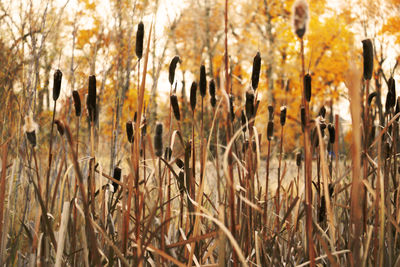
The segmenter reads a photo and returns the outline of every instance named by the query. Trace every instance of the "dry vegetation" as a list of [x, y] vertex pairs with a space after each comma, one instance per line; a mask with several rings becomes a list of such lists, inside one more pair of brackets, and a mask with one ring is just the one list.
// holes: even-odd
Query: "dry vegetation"
[[[87, 75], [87, 95], [83, 99], [82, 92], [75, 89], [67, 101], [59, 97], [65, 79], [61, 70], [54, 71], [52, 90], [53, 109], [46, 118], [51, 119], [51, 125], [38, 121], [38, 112], [34, 107], [25, 113], [16, 91], [2, 89], [1, 98], [0, 247], [0, 264], [6, 266], [314, 266], [400, 266], [400, 210], [398, 153], [400, 101], [396, 96], [394, 75], [396, 66], [392, 68], [389, 78], [385, 76], [381, 67], [374, 72], [374, 45], [371, 39], [365, 39], [354, 54], [363, 58], [363, 72], [358, 59], [351, 60], [349, 69], [342, 70], [351, 108], [351, 154], [341, 158], [339, 116], [330, 108], [311, 101], [314, 96], [314, 78], [308, 70], [305, 49], [313, 44], [305, 41], [308, 33], [309, 7], [305, 0], [294, 2], [293, 14], [296, 54], [300, 63], [298, 82], [301, 102], [297, 111], [286, 105], [267, 105], [267, 112], [260, 114], [261, 101], [259, 84], [262, 76], [262, 54], [258, 53], [248, 62], [253, 64], [249, 84], [243, 86], [240, 104], [232, 90], [233, 79], [228, 48], [229, 6], [225, 1], [222, 71], [217, 80], [205, 65], [198, 65], [198, 78], [191, 84], [189, 100], [177, 95], [177, 73], [186, 55], [172, 57], [169, 66], [170, 93], [163, 121], [149, 123], [151, 102], [157, 101], [149, 96], [146, 80], [152, 48], [152, 26], [139, 23], [136, 30], [135, 53], [138, 61], [128, 72], [137, 71], [137, 82], [133, 88], [136, 98], [128, 115], [122, 114], [121, 98], [116, 97], [110, 153], [101, 142], [107, 138], [102, 125], [100, 110], [109, 99], [99, 97], [99, 84], [104, 85], [95, 75]], [[381, 77], [388, 87], [384, 108], [380, 101], [381, 91], [373, 85], [374, 75]], [[295, 136], [302, 139], [294, 153], [285, 152], [285, 143]], [[299, 122], [298, 132], [289, 136], [285, 131], [293, 131], [287, 120]], [[31, 107], [36, 95], [24, 95], [25, 103]], [[264, 127], [257, 127], [257, 119], [266, 122]], [[119, 120], [125, 126], [118, 136]], [[110, 169], [105, 167], [101, 162], [110, 162]]]

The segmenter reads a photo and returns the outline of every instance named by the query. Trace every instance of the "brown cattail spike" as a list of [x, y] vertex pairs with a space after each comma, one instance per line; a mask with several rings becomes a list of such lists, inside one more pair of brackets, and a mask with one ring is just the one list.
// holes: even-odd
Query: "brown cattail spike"
[[53, 100], [56, 101], [59, 97], [61, 89], [62, 73], [58, 68], [54, 74], [53, 94]]
[[55, 120], [54, 123], [56, 124], [57, 128], [57, 130], [61, 136], [64, 135], [64, 126], [62, 122], [58, 120]]
[[203, 64], [200, 69], [200, 74], [199, 87], [201, 96], [204, 98], [206, 94], [207, 88], [206, 71], [205, 67]]
[[331, 124], [328, 125], [329, 138], [329, 142], [332, 144], [334, 144], [335, 140], [335, 129], [333, 125]]
[[178, 120], [179, 122], [180, 118], [180, 113], [178, 99], [176, 94], [175, 93], [170, 96], [170, 100], [174, 115], [177, 121]]
[[216, 89], [214, 80], [212, 79], [209, 83], [209, 91], [210, 95], [211, 99], [210, 97], [210, 102], [212, 107], [215, 107], [216, 103]]
[[326, 114], [326, 110], [325, 106], [322, 106], [319, 112], [319, 116], [322, 116], [320, 117], [325, 118]]
[[75, 111], [76, 116], [79, 117], [81, 114], [81, 102], [79, 93], [75, 90], [74, 89], [72, 96], [73, 96]]
[[129, 143], [133, 143], [134, 139], [134, 134], [133, 125], [132, 121], [128, 121], [126, 124], [126, 130], [127, 136]]
[[300, 118], [301, 116], [301, 122], [302, 130], [304, 133], [304, 130], [306, 123], [305, 109], [303, 105], [301, 108]]
[[273, 121], [269, 121], [267, 127], [267, 138], [270, 142], [271, 141], [273, 137], [274, 125]]
[[87, 101], [87, 106], [89, 114], [90, 121], [95, 121], [96, 113], [96, 79], [95, 75], [91, 75], [89, 78], [88, 94]]
[[259, 80], [261, 65], [261, 57], [259, 52], [257, 52], [257, 53], [253, 60], [253, 67], [251, 81], [252, 79], [252, 86], [253, 90], [256, 90], [258, 88]]
[[286, 121], [286, 118], [287, 110], [286, 106], [282, 106], [280, 109], [280, 122], [281, 126], [284, 126]]
[[296, 163], [297, 167], [300, 167], [301, 166], [302, 156], [301, 152], [298, 152], [296, 155]]
[[375, 91], [371, 93], [370, 93], [368, 97], [368, 105], [371, 105], [373, 98], [377, 96], [377, 92]]
[[233, 122], [235, 118], [234, 109], [234, 96], [232, 95], [230, 95], [229, 100], [230, 116], [232, 122]]
[[[118, 181], [120, 181], [121, 177], [121, 172], [122, 172], [121, 168], [117, 167], [115, 167], [114, 170], [113, 174], [113, 178]], [[116, 182], [112, 182], [113, 187], [114, 189], [114, 193], [118, 188], [118, 184]]]
[[247, 128], [246, 126], [246, 122], [247, 122], [245, 113], [242, 109], [241, 114], [241, 119], [242, 131], [245, 132], [246, 132]]
[[162, 123], [158, 122], [157, 122], [155, 130], [154, 142], [155, 152], [156, 156], [160, 157], [162, 156], [163, 148], [162, 136], [163, 134], [163, 127]]
[[298, 0], [294, 3], [293, 8], [293, 24], [294, 30], [296, 34], [299, 38], [303, 38], [304, 34], [306, 33], [308, 21], [309, 19], [309, 10], [307, 2], [304, 0]]
[[29, 115], [25, 116], [25, 123], [23, 127], [23, 130], [26, 134], [28, 140], [32, 146], [33, 147], [35, 147], [37, 143], [36, 140], [36, 133], [38, 130], [38, 125], [33, 119], [33, 113], [31, 112], [30, 111]]
[[193, 82], [191, 86], [190, 95], [190, 102], [191, 108], [193, 112], [195, 111], [196, 103], [197, 84], [196, 82]]
[[311, 89], [312, 91], [311, 83], [311, 79], [312, 81], [310, 74], [306, 74], [304, 77], [304, 92], [305, 98], [307, 102], [310, 102], [311, 96]]
[[171, 85], [173, 84], [175, 77], [175, 73], [176, 67], [178, 62], [180, 62], [180, 60], [179, 56], [175, 56], [171, 61], [169, 68], [169, 81]]
[[245, 103], [246, 115], [248, 119], [249, 120], [253, 118], [254, 114], [254, 97], [255, 99], [254, 92], [252, 90], [248, 90], [246, 93], [246, 101]]
[[144, 30], [144, 25], [141, 21], [138, 25], [136, 39], [136, 51], [135, 51], [138, 58], [139, 59], [141, 59], [143, 54], [143, 48]]
[[365, 80], [370, 80], [372, 76], [373, 70], [373, 45], [371, 39], [366, 39], [362, 41], [363, 47], [363, 63], [364, 69], [363, 75]]
[[386, 114], [389, 114], [392, 108], [393, 106], [394, 108], [395, 102], [395, 98], [393, 96], [392, 92], [389, 90], [387, 94], [386, 102], [385, 104]]
[[[396, 101], [396, 90], [395, 81], [393, 77], [390, 77], [388, 81], [388, 90], [391, 92], [394, 99], [394, 102]], [[394, 108], [395, 103], [393, 103], [392, 107], [393, 106]]]

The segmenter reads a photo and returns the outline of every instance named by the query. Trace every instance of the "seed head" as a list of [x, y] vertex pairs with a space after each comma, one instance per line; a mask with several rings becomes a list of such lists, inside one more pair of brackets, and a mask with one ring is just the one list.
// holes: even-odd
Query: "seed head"
[[171, 61], [169, 68], [169, 81], [171, 85], [173, 84], [175, 77], [175, 73], [176, 67], [178, 62], [180, 62], [180, 60], [179, 56], [175, 56]]
[[59, 97], [61, 89], [62, 73], [58, 68], [54, 74], [53, 94], [53, 100], [56, 101]]
[[203, 64], [200, 69], [200, 78], [199, 83], [200, 93], [203, 98], [205, 97], [207, 89], [206, 71], [205, 67]]
[[58, 131], [61, 136], [64, 135], [64, 126], [62, 122], [58, 120], [55, 120], [54, 122], [56, 125]]
[[363, 47], [363, 62], [364, 70], [363, 75], [365, 80], [370, 80], [372, 76], [373, 70], [373, 45], [371, 39], [366, 39], [362, 41]]
[[328, 124], [329, 140], [330, 143], [333, 144], [334, 144], [335, 140], [335, 129], [333, 125], [332, 124]]
[[298, 152], [296, 155], [296, 163], [297, 167], [300, 167], [302, 159], [302, 155], [301, 152]]
[[95, 121], [96, 113], [96, 79], [95, 75], [90, 75], [92, 76], [89, 76], [88, 95], [87, 100], [87, 105], [90, 121], [94, 122]]
[[326, 114], [326, 108], [323, 106], [322, 106], [319, 112], [319, 116], [322, 116], [320, 117], [325, 118]]
[[269, 116], [269, 121], [272, 121], [274, 119], [274, 115], [273, 106], [271, 105], [268, 106]]
[[176, 94], [175, 93], [170, 96], [170, 100], [174, 115], [177, 121], [180, 121], [180, 113], [178, 99]]
[[[114, 179], [120, 181], [121, 177], [121, 172], [122, 172], [121, 168], [117, 167], [114, 168], [113, 177]], [[115, 192], [118, 188], [118, 184], [116, 182], [112, 182], [112, 184]]]
[[294, 3], [293, 8], [293, 24], [294, 30], [296, 34], [299, 38], [303, 38], [303, 37], [306, 32], [308, 26], [309, 14], [309, 10], [308, 3], [304, 0], [298, 0]]
[[270, 142], [272, 140], [273, 136], [274, 124], [272, 120], [271, 119], [268, 123], [267, 128], [267, 138]]
[[245, 105], [246, 111], [246, 115], [248, 119], [249, 120], [253, 118], [254, 114], [254, 100], [255, 96], [254, 95], [254, 91], [250, 90], [249, 89], [246, 93], [246, 100]]
[[304, 106], [301, 106], [301, 115], [300, 113], [301, 121], [302, 130], [304, 133], [304, 130], [306, 123], [305, 109]]
[[209, 89], [211, 106], [214, 107], [215, 107], [216, 103], [216, 89], [214, 80], [212, 79], [209, 83]]
[[193, 112], [195, 111], [196, 103], [197, 84], [196, 82], [193, 82], [191, 86], [190, 95], [190, 102], [191, 108]]
[[247, 129], [246, 124], [247, 122], [245, 113], [242, 109], [241, 114], [241, 119], [242, 131], [245, 132], [246, 132]]
[[163, 127], [162, 123], [158, 122], [157, 122], [155, 130], [154, 142], [155, 152], [156, 156], [160, 157], [162, 156], [163, 148], [162, 136], [163, 134]]
[[78, 118], [81, 114], [81, 102], [79, 93], [75, 90], [74, 90], [72, 94], [74, 102], [75, 109], [75, 113]]
[[253, 66], [252, 75], [251, 80], [252, 78], [252, 86], [253, 90], [256, 90], [258, 88], [260, 71], [261, 67], [261, 57], [259, 52], [257, 52], [257, 53], [253, 60]]
[[370, 93], [368, 97], [368, 105], [371, 105], [373, 98], [377, 96], [377, 92], [375, 91], [371, 93]]
[[136, 39], [136, 54], [139, 60], [140, 58], [141, 60], [143, 53], [143, 48], [144, 30], [144, 25], [141, 21], [138, 25]]
[[33, 114], [32, 112], [28, 112], [30, 113], [26, 116], [25, 117], [25, 123], [23, 127], [23, 130], [26, 134], [28, 140], [32, 146], [33, 147], [35, 147], [37, 143], [36, 140], [36, 132], [38, 132], [38, 125], [33, 119]]
[[306, 74], [304, 77], [304, 92], [305, 98], [307, 102], [310, 102], [311, 96], [311, 78], [310, 74]]
[[280, 122], [281, 126], [284, 126], [286, 121], [286, 116], [287, 110], [286, 106], [282, 106], [280, 109]]
[[[393, 96], [395, 100], [396, 98], [396, 90], [395, 81], [393, 77], [390, 77], [388, 81], [388, 90], [391, 91], [391, 92]], [[393, 105], [394, 107], [394, 104]]]
[[229, 99], [229, 103], [230, 113], [231, 121], [233, 122], [235, 118], [234, 109], [234, 96], [232, 95], [230, 95]]
[[126, 124], [126, 130], [127, 136], [129, 143], [133, 143], [134, 139], [134, 134], [133, 125], [132, 121], [128, 121]]

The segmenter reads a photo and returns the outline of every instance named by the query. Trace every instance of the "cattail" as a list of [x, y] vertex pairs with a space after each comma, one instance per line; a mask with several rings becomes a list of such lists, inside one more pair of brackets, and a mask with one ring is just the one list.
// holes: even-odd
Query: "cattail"
[[259, 52], [257, 52], [257, 53], [253, 60], [253, 67], [251, 79], [252, 81], [252, 86], [253, 90], [256, 90], [258, 88], [259, 80], [261, 65], [261, 57]]
[[245, 132], [246, 132], [247, 129], [246, 124], [246, 120], [247, 122], [245, 113], [242, 109], [241, 114], [241, 119], [242, 131]]
[[336, 143], [335, 142], [335, 129], [333, 125], [331, 124], [328, 125], [329, 138], [329, 142], [332, 144]]
[[305, 109], [304, 106], [301, 106], [301, 115], [300, 113], [301, 120], [302, 130], [304, 133], [304, 130], [306, 123]]
[[164, 160], [165, 159], [169, 161], [171, 159], [172, 155], [172, 151], [171, 146], [170, 148], [169, 146], [165, 148], [164, 156]]
[[322, 106], [319, 112], [319, 116], [322, 116], [320, 117], [325, 118], [326, 114], [326, 108], [323, 106]]
[[304, 92], [305, 98], [307, 102], [310, 102], [311, 96], [311, 78], [310, 74], [307, 73], [304, 77]]
[[298, 0], [294, 3], [293, 8], [293, 24], [294, 30], [296, 34], [299, 38], [303, 38], [304, 35], [307, 29], [309, 17], [309, 8], [307, 2], [304, 0]]
[[72, 94], [74, 102], [75, 109], [75, 113], [78, 118], [81, 114], [81, 103], [80, 96], [78, 92], [79, 91], [74, 90]]
[[272, 121], [274, 119], [274, 115], [273, 106], [271, 105], [268, 106], [269, 116], [269, 121]]
[[387, 115], [390, 111], [393, 106], [394, 108], [395, 103], [395, 99], [391, 91], [389, 90], [387, 94], [385, 106], [386, 111]]
[[206, 94], [207, 86], [206, 74], [206, 70], [204, 65], [202, 65], [200, 69], [200, 74], [199, 87], [201, 96], [204, 98]]
[[184, 162], [179, 158], [177, 159], [176, 160], [176, 165], [179, 167], [177, 168], [184, 169]]
[[137, 119], [137, 111], [135, 111], [134, 116], [133, 122], [136, 123]]
[[[390, 77], [388, 81], [388, 90], [391, 91], [394, 101], [395, 102], [396, 100], [396, 94], [395, 79], [394, 81], [393, 77]], [[395, 104], [395, 103], [393, 103], [393, 108]]]
[[190, 95], [190, 103], [192, 111], [194, 112], [196, 105], [196, 99], [197, 87], [197, 83], [195, 82], [193, 82], [191, 86]]
[[179, 56], [175, 56], [171, 61], [169, 68], [169, 81], [171, 85], [173, 84], [175, 76], [175, 72], [176, 68], [178, 62], [180, 62], [180, 60]]
[[267, 137], [268, 141], [271, 141], [273, 137], [274, 125], [273, 121], [271, 119], [268, 123], [267, 128]]
[[127, 136], [129, 143], [133, 143], [134, 139], [134, 134], [133, 125], [132, 121], [128, 121], [126, 124], [126, 130]]
[[56, 124], [57, 130], [62, 137], [64, 134], [64, 126], [62, 122], [58, 120], [55, 120], [54, 123]]
[[368, 97], [368, 105], [371, 105], [373, 98], [377, 96], [377, 92], [375, 91], [371, 93], [370, 93]]
[[[113, 177], [114, 179], [120, 181], [121, 177], [121, 170], [122, 172], [121, 168], [117, 167], [114, 168]], [[112, 182], [112, 184], [115, 192], [118, 188], [118, 184], [116, 182]]]
[[318, 221], [319, 223], [323, 222], [326, 216], [326, 205], [325, 196], [323, 195], [320, 200], [321, 201], [320, 206], [319, 212], [318, 215]]
[[160, 157], [162, 156], [163, 146], [162, 137], [163, 131], [163, 127], [162, 123], [158, 122], [157, 122], [155, 131], [154, 142], [155, 152], [156, 156]]
[[92, 75], [90, 76], [89, 77], [88, 95], [87, 100], [87, 106], [90, 120], [93, 122], [95, 121], [96, 113], [96, 79], [95, 75]]
[[298, 152], [296, 155], [296, 163], [297, 167], [300, 167], [301, 166], [302, 156], [301, 152]]
[[178, 120], [179, 122], [180, 118], [180, 113], [178, 99], [175, 93], [170, 96], [170, 100], [174, 115], [177, 121]]
[[61, 89], [62, 73], [58, 68], [54, 74], [53, 94], [53, 100], [56, 101], [59, 97]]
[[185, 176], [184, 171], [180, 171], [177, 178], [178, 185], [179, 191], [182, 195], [185, 189], [184, 182], [184, 178]]
[[36, 133], [38, 130], [38, 125], [33, 119], [33, 113], [31, 112], [26, 116], [25, 117], [25, 123], [23, 127], [23, 131], [25, 132], [28, 140], [32, 146], [33, 147], [35, 147], [37, 143], [36, 140]]
[[235, 118], [234, 109], [234, 96], [232, 95], [230, 95], [229, 100], [229, 104], [231, 121], [233, 122]]
[[145, 116], [144, 117], [142, 123], [141, 133], [142, 137], [145, 137], [147, 133], [147, 120]]
[[214, 107], [215, 107], [216, 103], [216, 89], [214, 80], [212, 79], [209, 83], [209, 89], [211, 106]]
[[282, 106], [280, 109], [280, 122], [281, 126], [284, 126], [286, 121], [286, 118], [287, 110], [286, 106]]
[[136, 54], [139, 60], [142, 58], [143, 52], [143, 48], [144, 30], [144, 25], [141, 21], [138, 25], [136, 39]]
[[246, 101], [245, 103], [246, 115], [249, 121], [254, 115], [254, 92], [252, 90], [248, 90], [246, 93]]
[[362, 41], [363, 47], [363, 62], [364, 70], [363, 75], [365, 80], [370, 80], [372, 76], [373, 70], [373, 45], [371, 39], [366, 39]]

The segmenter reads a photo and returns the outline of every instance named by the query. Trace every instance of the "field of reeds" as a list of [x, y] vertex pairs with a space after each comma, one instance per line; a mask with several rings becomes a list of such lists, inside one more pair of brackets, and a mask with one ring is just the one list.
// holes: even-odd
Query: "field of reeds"
[[[168, 78], [170, 86], [166, 120], [148, 125], [148, 103], [145, 99], [146, 76], [151, 45], [151, 33], [145, 34], [143, 22], [137, 27], [135, 48], [140, 74], [136, 88], [137, 104], [121, 133], [121, 156], [109, 170], [99, 162], [109, 157], [101, 143], [102, 129], [99, 119], [102, 103], [97, 94], [99, 77], [88, 75], [86, 97], [74, 90], [70, 98], [70, 120], [58, 114], [63, 77], [62, 69], [53, 73], [51, 123], [49, 129], [42, 129], [31, 110], [20, 122], [9, 107], [17, 102], [7, 97], [1, 109], [2, 126], [0, 189], [0, 266], [318, 266], [400, 266], [400, 210], [398, 153], [400, 101], [397, 97], [393, 73], [384, 78], [388, 88], [384, 108], [378, 94], [370, 88], [374, 67], [374, 51], [371, 39], [366, 39], [361, 43], [363, 64], [347, 70], [346, 82], [351, 114], [351, 154], [342, 157], [339, 145], [340, 129], [339, 115], [325, 107], [312, 108], [313, 80], [305, 65], [305, 43], [303, 38], [307, 31], [308, 7], [306, 1], [295, 1], [293, 22], [299, 49], [302, 91], [300, 110], [291, 110], [286, 106], [268, 106], [266, 131], [258, 130], [254, 121], [259, 119], [260, 96], [258, 91], [262, 62], [260, 52], [248, 61], [252, 64], [251, 82], [243, 92], [243, 103], [238, 104], [231, 89], [227, 30], [229, 17], [225, 12], [225, 30], [224, 81], [219, 83], [207, 76], [206, 65], [199, 66], [199, 75], [190, 86], [190, 96], [186, 104], [177, 94], [175, 74], [182, 59], [176, 55], [170, 60]], [[297, 118], [301, 126], [301, 144], [296, 155], [288, 155], [284, 150], [287, 117]], [[9, 125], [19, 128], [22, 139], [6, 135]], [[190, 123], [182, 121], [185, 115]], [[181, 106], [189, 107], [184, 113]], [[40, 137], [44, 131], [50, 134]]]

